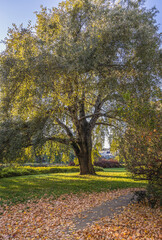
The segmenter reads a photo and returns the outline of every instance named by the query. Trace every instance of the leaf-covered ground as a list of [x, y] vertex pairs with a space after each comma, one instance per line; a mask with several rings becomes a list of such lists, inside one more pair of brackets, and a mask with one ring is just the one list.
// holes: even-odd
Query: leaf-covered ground
[[68, 239], [75, 240], [73, 239], [88, 240], [125, 240], [123, 239], [132, 240], [158, 240], [162, 239], [162, 236], [160, 230], [160, 226], [162, 226], [161, 215], [160, 209], [155, 209], [153, 210], [148, 207], [136, 204], [126, 207], [123, 213], [119, 215], [117, 215], [113, 220], [108, 217], [104, 218], [95, 224], [81, 231], [74, 232]]
[[[83, 211], [101, 204], [105, 201], [114, 199], [122, 195], [128, 194], [133, 189], [123, 189], [121, 190], [116, 190], [107, 192], [93, 193], [87, 194], [85, 193], [77, 195], [76, 194], [64, 195], [54, 200], [49, 198], [42, 198], [36, 202], [32, 201], [15, 205], [7, 206], [5, 210], [1, 207], [0, 226], [0, 240], [10, 240], [8, 239], [16, 240], [38, 239], [42, 240], [47, 239], [51, 240], [82, 239], [95, 239], [93, 240], [102, 239], [108, 239], [112, 240], [119, 239], [161, 239], [160, 232], [160, 209], [151, 209], [145, 206], [133, 205], [128, 206], [122, 214], [113, 219], [107, 217], [102, 219], [94, 225], [88, 227], [81, 231], [75, 231], [75, 227], [73, 221], [74, 217]], [[68, 226], [72, 230], [71, 234], [67, 233]]]

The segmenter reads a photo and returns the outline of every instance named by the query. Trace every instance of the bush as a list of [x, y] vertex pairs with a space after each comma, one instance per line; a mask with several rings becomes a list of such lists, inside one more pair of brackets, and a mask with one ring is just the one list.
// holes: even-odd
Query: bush
[[[155, 195], [151, 189], [151, 193], [148, 188], [146, 192], [146, 190], [142, 191], [144, 190], [139, 190], [134, 192], [134, 195], [132, 199], [133, 200], [137, 201], [139, 203], [147, 204], [152, 208], [154, 208], [156, 206], [158, 197], [157, 197], [155, 192]], [[150, 186], [149, 187], [150, 189]]]
[[69, 161], [69, 166], [75, 166], [75, 163], [71, 161], [70, 163]]
[[[0, 170], [0, 178], [11, 177], [17, 176], [32, 175], [42, 174], [55, 173], [63, 173], [78, 172], [80, 171], [79, 167], [33, 167], [27, 166], [25, 167], [14, 167], [16, 168], [10, 167], [4, 168]], [[95, 167], [95, 171], [103, 171], [103, 169], [99, 167]]]
[[104, 168], [116, 168], [120, 167], [120, 165], [118, 161], [114, 159], [108, 159], [110, 160], [103, 159], [98, 160], [100, 161], [94, 162], [95, 167], [96, 166], [98, 166]]
[[[157, 200], [162, 202], [162, 192], [161, 188], [162, 184], [162, 168], [161, 147], [162, 141], [161, 134], [162, 130], [161, 125], [162, 127], [161, 120], [161, 102], [153, 103], [152, 102], [152, 106], [147, 110], [147, 106], [144, 112], [139, 112], [140, 121], [132, 120], [131, 124], [125, 131], [125, 132], [121, 138], [120, 143], [120, 154], [124, 157], [127, 170], [130, 171], [135, 179], [144, 179], [148, 180], [147, 194], [150, 198], [153, 203]], [[142, 113], [144, 115], [142, 118]]]

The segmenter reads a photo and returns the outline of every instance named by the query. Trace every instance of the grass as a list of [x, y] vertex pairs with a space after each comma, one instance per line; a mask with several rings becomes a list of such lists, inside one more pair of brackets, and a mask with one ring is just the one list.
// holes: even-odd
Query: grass
[[26, 201], [30, 199], [35, 199], [40, 198], [46, 195], [47, 197], [52, 195], [55, 198], [63, 194], [77, 193], [86, 192], [97, 192], [110, 190], [122, 188], [139, 187], [145, 187], [147, 183], [144, 181], [134, 181], [126, 171], [122, 168], [123, 169], [106, 169], [105, 172], [98, 172], [96, 176], [87, 175], [85, 176], [80, 176], [79, 173], [55, 173], [39, 175], [34, 175], [24, 176], [5, 178], [0, 179], [0, 204], [7, 203], [7, 204], [12, 203], [22, 202]]
[[126, 172], [126, 169], [124, 168], [105, 168], [104, 171], [107, 172], [124, 172], [122, 173]]

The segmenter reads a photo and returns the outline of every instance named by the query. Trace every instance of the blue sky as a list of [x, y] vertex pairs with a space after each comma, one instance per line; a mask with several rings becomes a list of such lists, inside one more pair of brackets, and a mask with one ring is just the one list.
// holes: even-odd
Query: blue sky
[[[8, 27], [12, 27], [12, 23], [18, 24], [19, 26], [22, 22], [25, 28], [26, 25], [30, 19], [34, 25], [35, 21], [35, 16], [34, 12], [40, 10], [40, 5], [42, 5], [48, 7], [48, 8], [57, 7], [59, 2], [61, 2], [61, 0], [0, 0], [0, 41], [4, 39], [7, 35], [7, 33]], [[157, 22], [162, 25], [162, 0], [146, 0], [145, 6], [148, 8], [155, 6], [159, 11], [160, 12], [157, 17]], [[0, 42], [0, 52], [4, 50], [5, 48], [4, 44]], [[162, 33], [162, 27], [161, 25], [160, 30]]]

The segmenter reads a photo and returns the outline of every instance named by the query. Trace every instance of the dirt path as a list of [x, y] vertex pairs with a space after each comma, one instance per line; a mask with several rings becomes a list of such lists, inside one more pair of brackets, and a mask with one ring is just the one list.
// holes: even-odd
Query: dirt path
[[69, 233], [75, 229], [75, 230], [79, 230], [84, 229], [87, 225], [91, 225], [96, 221], [97, 221], [102, 218], [107, 216], [112, 218], [116, 214], [120, 214], [122, 211], [124, 207], [128, 206], [129, 202], [130, 203], [133, 196], [133, 193], [129, 193], [129, 194], [122, 196], [110, 201], [107, 201], [98, 206], [91, 209], [90, 210], [81, 212], [78, 216], [74, 218], [73, 223], [74, 221], [74, 226], [72, 230], [67, 229]]

